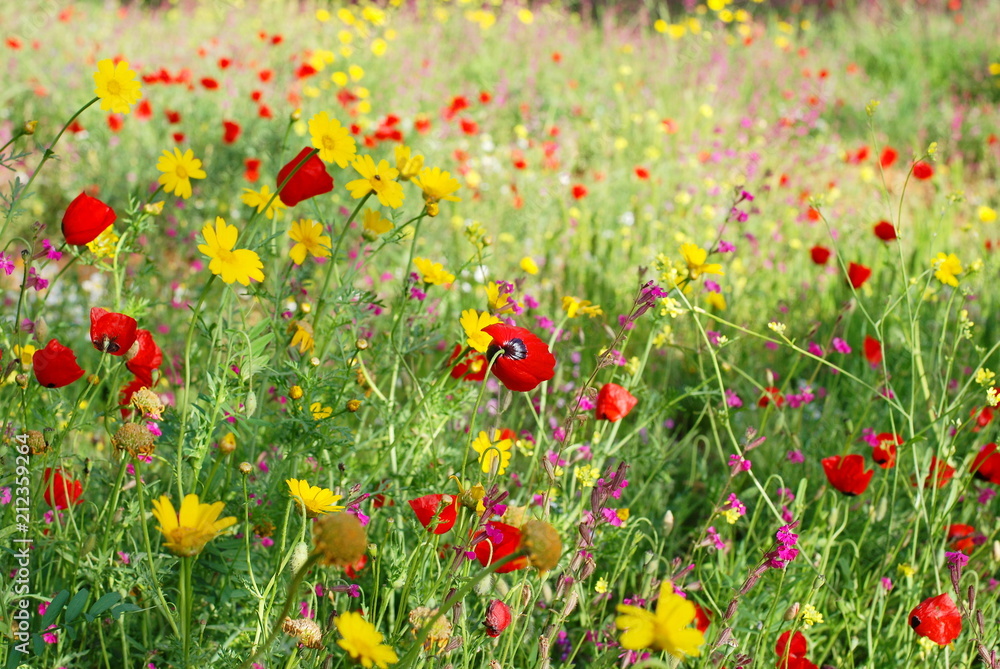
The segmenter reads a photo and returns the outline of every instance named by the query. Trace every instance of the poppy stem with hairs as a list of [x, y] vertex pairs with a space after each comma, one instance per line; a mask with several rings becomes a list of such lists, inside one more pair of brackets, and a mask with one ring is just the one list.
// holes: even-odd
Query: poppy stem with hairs
[[[450, 596], [445, 601], [437, 610], [443, 615], [457, 603], [463, 599], [482, 579], [490, 575], [509, 563], [522, 556], [522, 551], [518, 550], [496, 561], [480, 570]], [[413, 664], [438, 618], [432, 616], [424, 625], [416, 636], [412, 645], [400, 662], [396, 669], [406, 669]]]
[[290, 611], [294, 600], [297, 599], [297, 593], [306, 575], [321, 557], [321, 553], [314, 551], [296, 573], [289, 587], [285, 601], [281, 611], [276, 617], [270, 633], [263, 643], [240, 665], [238, 669], [247, 669], [260, 654], [270, 647], [282, 629], [284, 619]]
[[188, 325], [188, 331], [185, 339], [184, 358], [184, 401], [181, 407], [180, 423], [176, 447], [177, 451], [177, 467], [176, 472], [179, 498], [184, 499], [183, 466], [183, 448], [188, 418], [191, 402], [191, 350], [198, 317], [203, 307], [208, 294], [215, 281], [216, 275], [212, 273], [202, 290]]
[[[63, 126], [50, 145], [45, 149], [41, 160], [26, 183], [20, 191], [21, 195], [29, 194], [30, 187], [46, 162], [54, 155], [53, 149], [68, 128], [84, 111], [95, 103], [99, 101], [100, 97], [95, 97], [78, 109]], [[0, 239], [2, 239], [13, 216], [5, 218], [3, 226], [0, 230]], [[11, 202], [11, 208], [12, 210], [15, 202]]]

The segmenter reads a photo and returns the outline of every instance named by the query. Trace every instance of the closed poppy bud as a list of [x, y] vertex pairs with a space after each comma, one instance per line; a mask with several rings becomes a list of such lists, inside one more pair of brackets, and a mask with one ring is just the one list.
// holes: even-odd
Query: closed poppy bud
[[484, 624], [488, 636], [495, 638], [499, 636], [502, 631], [508, 627], [512, 619], [512, 615], [509, 606], [500, 600], [492, 600], [487, 607]]
[[450, 530], [456, 522], [457, 514], [458, 497], [445, 494], [431, 494], [408, 501], [422, 526], [435, 534], [443, 534]]
[[91, 327], [90, 331], [92, 343], [97, 350], [121, 357], [126, 354], [136, 342], [138, 334], [136, 319], [123, 314], [111, 312], [95, 306], [91, 311]]
[[[334, 186], [334, 181], [327, 171], [325, 165], [316, 155], [306, 158], [313, 149], [306, 147], [301, 150], [298, 155], [282, 168], [277, 175], [277, 185], [280, 189], [280, 199], [287, 207], [292, 207], [304, 200], [332, 191]], [[281, 184], [292, 174], [293, 170], [296, 171], [282, 189]]]
[[554, 376], [555, 358], [545, 343], [527, 329], [494, 322], [481, 330], [491, 336], [492, 340], [487, 349], [487, 358], [493, 361], [492, 372], [508, 390], [527, 393]]
[[876, 237], [881, 240], [886, 242], [895, 240], [897, 237], [896, 229], [889, 221], [882, 220], [875, 224], [873, 231]]
[[850, 262], [848, 269], [848, 280], [852, 287], [856, 290], [860, 288], [869, 278], [872, 272], [870, 268], [853, 262]]
[[62, 222], [62, 231], [67, 243], [80, 246], [88, 244], [95, 239], [116, 220], [116, 215], [113, 209], [98, 199], [81, 192], [70, 204], [64, 214]]
[[908, 620], [910, 625], [919, 636], [926, 637], [942, 646], [947, 645], [959, 636], [962, 628], [961, 614], [947, 592], [937, 596], [928, 598], [916, 606], [910, 613]]
[[57, 339], [53, 339], [42, 349], [35, 351], [32, 358], [33, 368], [35, 376], [41, 385], [50, 388], [60, 388], [70, 384], [81, 378], [85, 372], [77, 363], [75, 353], [69, 348], [60, 344]]
[[863, 456], [856, 454], [844, 456], [833, 456], [825, 458], [821, 461], [825, 473], [830, 484], [839, 491], [850, 496], [859, 495], [865, 491], [874, 473], [874, 470], [864, 471], [864, 460]]
[[596, 399], [595, 416], [596, 420], [606, 420], [614, 422], [626, 417], [639, 401], [628, 390], [621, 386], [613, 383], [606, 383], [599, 391]]

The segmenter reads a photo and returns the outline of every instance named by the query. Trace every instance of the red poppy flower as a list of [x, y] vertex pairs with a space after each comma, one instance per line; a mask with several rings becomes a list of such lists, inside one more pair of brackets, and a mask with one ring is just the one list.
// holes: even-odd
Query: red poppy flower
[[36, 351], [33, 355], [32, 360], [35, 377], [41, 385], [50, 388], [61, 388], [74, 382], [84, 375], [84, 371], [77, 363], [75, 353], [69, 348], [60, 344], [57, 339], [51, 339], [45, 347]]
[[976, 423], [971, 432], [978, 432], [983, 428], [990, 424], [994, 416], [994, 411], [990, 406], [985, 406], [981, 409], [973, 409], [970, 413], [970, 417], [976, 417]]
[[641, 180], [648, 180], [650, 176], [649, 170], [641, 166], [637, 166], [639, 167], [634, 168], [634, 172], [637, 178]]
[[244, 178], [251, 183], [255, 183], [259, 178], [259, 170], [261, 163], [260, 159], [250, 158], [246, 158], [244, 161], [245, 172], [244, 173]]
[[845, 456], [832, 456], [825, 458], [821, 461], [827, 478], [830, 484], [839, 491], [850, 496], [854, 496], [864, 493], [874, 473], [874, 470], [864, 471], [865, 464], [863, 456], [855, 454]]
[[879, 444], [873, 447], [872, 456], [874, 462], [884, 469], [895, 467], [897, 452], [897, 445], [903, 445], [904, 441], [900, 435], [891, 433], [880, 433], [875, 437]]
[[148, 99], [144, 99], [139, 102], [134, 111], [136, 118], [143, 120], [147, 120], [151, 118], [153, 114], [151, 105]]
[[974, 526], [966, 524], [952, 524], [948, 526], [947, 539], [950, 542], [949, 547], [954, 551], [959, 551], [964, 553], [969, 556], [975, 547], [975, 530]]
[[130, 402], [133, 396], [137, 391], [144, 387], [150, 387], [151, 383], [145, 383], [143, 378], [134, 377], [132, 381], [121, 389], [119, 394], [120, 398], [119, 405], [123, 419], [128, 418], [131, 414]]
[[218, 60], [218, 65], [220, 69], [227, 69], [231, 64], [231, 59], [223, 57]]
[[508, 627], [512, 619], [512, 615], [509, 606], [500, 600], [491, 600], [487, 607], [484, 624], [488, 636], [495, 638], [499, 636], [503, 630]]
[[162, 351], [155, 342], [152, 334], [149, 330], [138, 329], [136, 338], [138, 349], [135, 355], [126, 362], [126, 367], [139, 379], [145, 382], [146, 387], [152, 387], [152, 371], [159, 368], [162, 363]]
[[474, 135], [478, 134], [479, 130], [479, 125], [474, 121], [469, 119], [462, 118], [460, 121], [460, 127], [463, 133], [467, 135]]
[[493, 373], [509, 390], [517, 392], [528, 392], [554, 376], [555, 358], [545, 343], [527, 329], [500, 323], [485, 326], [482, 331], [493, 337], [487, 351], [487, 360], [494, 360], [492, 368]]
[[775, 647], [775, 652], [779, 658], [776, 664], [777, 669], [816, 669], [816, 665], [806, 659], [807, 643], [803, 634], [797, 630], [793, 635], [789, 630], [780, 635]]
[[878, 366], [882, 362], [883, 356], [882, 347], [880, 342], [870, 336], [866, 335], [863, 346], [865, 358], [872, 367]]
[[[486, 567], [512, 554], [517, 550], [521, 540], [521, 533], [519, 529], [513, 526], [498, 522], [488, 522], [485, 528], [486, 536], [474, 546], [474, 551], [478, 560], [482, 566]], [[497, 569], [497, 573], [506, 573], [527, 567], [527, 556], [521, 556]]]
[[[464, 378], [467, 381], [480, 382], [485, 378], [488, 365], [488, 361], [484, 355], [474, 353], [469, 355], [463, 360], [453, 365], [450, 374], [451, 378], [458, 379]], [[464, 348], [457, 343], [449, 360], [449, 363], [454, 363]]]
[[697, 630], [704, 633], [710, 625], [713, 616], [712, 612], [699, 604], [695, 603], [695, 614], [694, 623]]
[[909, 623], [917, 635], [929, 638], [936, 643], [943, 646], [948, 644], [958, 637], [962, 628], [961, 614], [947, 592], [937, 596], [928, 598], [915, 607], [909, 614]]
[[912, 171], [913, 177], [919, 180], [928, 180], [933, 176], [934, 172], [933, 167], [929, 164], [922, 161], [918, 161], [913, 166]]
[[817, 244], [816, 246], [812, 247], [810, 251], [811, 258], [814, 263], [818, 265], [825, 265], [829, 259], [831, 252], [828, 248]]
[[201, 85], [208, 90], [215, 90], [219, 88], [218, 82], [213, 78], [209, 77], [205, 77], [200, 80]]
[[614, 422], [626, 417], [639, 401], [628, 390], [618, 384], [606, 383], [599, 391], [596, 399], [595, 416], [596, 420], [606, 420]]
[[588, 191], [586, 187], [580, 184], [575, 184], [572, 188], [572, 197], [577, 200], [580, 200], [588, 194]]
[[91, 325], [90, 332], [92, 343], [97, 350], [118, 356], [125, 355], [136, 341], [137, 337], [137, 324], [135, 319], [123, 314], [111, 312], [99, 307], [91, 308]]
[[459, 497], [445, 494], [433, 494], [424, 496], [408, 501], [421, 524], [431, 532], [435, 534], [443, 534], [451, 530], [457, 519], [457, 512]]
[[112, 114], [107, 116], [107, 123], [109, 128], [113, 133], [117, 133], [123, 128], [124, 124], [124, 117], [119, 114]]
[[876, 237], [881, 240], [887, 242], [897, 239], [896, 229], [889, 221], [882, 220], [875, 224], [873, 231]]
[[366, 555], [362, 555], [358, 561], [344, 568], [344, 575], [348, 578], [353, 579], [357, 578], [358, 574], [366, 565], [368, 560]]
[[[924, 481], [924, 487], [929, 487], [932, 485], [937, 488], [943, 488], [953, 477], [956, 470], [945, 461], [940, 460], [933, 455], [928, 474]], [[916, 482], [915, 477], [911, 477], [912, 485], [916, 486]]]
[[66, 509], [71, 505], [81, 504], [82, 486], [81, 482], [64, 476], [61, 469], [46, 468], [44, 472], [44, 489], [43, 498], [48, 505], [58, 510]]
[[783, 406], [785, 399], [777, 387], [770, 386], [763, 388], [764, 392], [757, 402], [758, 407], [767, 407], [773, 400], [775, 406], [779, 408]]
[[241, 127], [237, 122], [226, 120], [223, 121], [224, 131], [223, 142], [227, 144], [232, 144], [237, 140], [241, 132]]
[[431, 128], [431, 122], [430, 118], [424, 117], [419, 117], [414, 120], [414, 128], [417, 132], [421, 134], [425, 134], [429, 132]]
[[314, 154], [306, 160], [306, 156], [314, 149], [307, 147], [301, 150], [298, 155], [282, 168], [277, 175], [277, 186], [279, 187], [298, 165], [302, 165], [280, 191], [280, 200], [290, 208], [302, 201], [332, 191], [334, 185], [334, 181], [327, 171], [324, 163]]
[[171, 110], [168, 109], [164, 112], [169, 124], [175, 124], [181, 122], [181, 116], [180, 112]]
[[116, 220], [116, 215], [113, 209], [98, 199], [81, 192], [68, 206], [62, 220], [62, 231], [67, 243], [80, 246], [85, 245], [95, 239]]
[[848, 268], [848, 279], [850, 283], [855, 290], [859, 289], [869, 278], [872, 272], [871, 269], [863, 265], [851, 262]]
[[880, 164], [882, 168], [887, 168], [893, 165], [898, 157], [898, 153], [892, 148], [887, 146], [883, 150], [880, 159]]
[[1000, 485], [1000, 454], [997, 453], [997, 444], [992, 442], [982, 447], [979, 453], [973, 461], [970, 469], [975, 478]]

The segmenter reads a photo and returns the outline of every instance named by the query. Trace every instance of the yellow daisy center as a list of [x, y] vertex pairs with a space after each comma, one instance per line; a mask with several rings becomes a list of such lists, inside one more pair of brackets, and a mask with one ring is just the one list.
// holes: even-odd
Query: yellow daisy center
[[324, 149], [330, 150], [334, 150], [336, 147], [336, 141], [332, 136], [328, 135], [324, 135], [321, 140]]
[[118, 95], [122, 92], [122, 88], [120, 83], [116, 80], [112, 80], [107, 83], [107, 88], [108, 92], [112, 95]]
[[178, 178], [183, 179], [189, 178], [188, 172], [183, 165], [178, 164], [175, 169], [175, 173]]

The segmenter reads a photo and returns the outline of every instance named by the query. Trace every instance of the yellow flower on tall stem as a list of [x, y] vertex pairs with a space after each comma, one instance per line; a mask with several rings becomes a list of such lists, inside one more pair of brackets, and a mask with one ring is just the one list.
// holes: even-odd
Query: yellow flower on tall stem
[[92, 74], [96, 85], [94, 93], [101, 101], [101, 110], [124, 114], [130, 113], [132, 105], [136, 104], [142, 96], [140, 83], [136, 79], [137, 75], [135, 71], [131, 70], [127, 61], [121, 61], [116, 64], [110, 59], [103, 59], [97, 63], [98, 70]]
[[959, 258], [953, 253], [947, 254], [939, 252], [931, 264], [935, 270], [934, 276], [942, 283], [956, 288], [960, 284], [956, 276], [963, 273], [964, 269]]
[[421, 154], [412, 155], [411, 148], [401, 144], [394, 148], [394, 154], [396, 161], [396, 168], [399, 173], [399, 180], [408, 181], [417, 175], [423, 167], [424, 158]]
[[335, 504], [343, 498], [339, 495], [335, 495], [330, 489], [310, 486], [306, 480], [289, 479], [285, 481], [289, 488], [290, 495], [294, 498], [301, 509], [305, 509], [307, 516], [311, 518], [321, 515], [343, 511], [345, 507]]
[[685, 243], [680, 248], [680, 252], [683, 257], [689, 272], [689, 277], [692, 281], [697, 279], [703, 274], [724, 275], [721, 264], [713, 263], [706, 263], [708, 252], [692, 243]]
[[182, 154], [178, 148], [174, 146], [173, 153], [165, 149], [156, 166], [161, 173], [158, 181], [167, 193], [174, 193], [183, 199], [191, 198], [192, 192], [191, 179], [203, 179], [207, 176], [202, 167], [202, 162], [194, 156], [193, 151], [189, 149]]
[[309, 254], [318, 258], [331, 256], [331, 238], [323, 234], [324, 230], [322, 224], [311, 220], [301, 219], [293, 223], [288, 233], [290, 238], [297, 243], [291, 249], [289, 256], [296, 265], [301, 265]]
[[671, 581], [663, 581], [661, 585], [655, 613], [642, 608], [628, 605], [617, 605], [619, 615], [615, 622], [618, 629], [624, 631], [620, 638], [621, 647], [631, 650], [653, 649], [666, 651], [677, 658], [701, 655], [700, 647], [704, 642], [703, 632], [688, 626], [695, 620], [696, 612], [694, 604], [674, 593]]
[[327, 163], [335, 163], [342, 168], [346, 168], [348, 164], [356, 155], [356, 142], [350, 135], [349, 130], [336, 119], [331, 119], [326, 111], [313, 116], [308, 123], [309, 130], [314, 147], [320, 149], [318, 156], [321, 160]]
[[348, 182], [346, 186], [354, 199], [360, 199], [369, 193], [374, 192], [383, 206], [394, 208], [401, 206], [405, 197], [402, 186], [395, 180], [399, 174], [398, 170], [390, 166], [387, 161], [381, 160], [377, 166], [371, 156], [364, 155], [355, 159], [352, 164], [354, 168], [363, 178]]
[[383, 217], [379, 211], [374, 209], [365, 209], [362, 219], [364, 232], [373, 238], [392, 230], [394, 226], [393, 222]]
[[427, 203], [436, 203], [442, 200], [457, 202], [461, 199], [453, 194], [461, 187], [460, 182], [453, 178], [450, 173], [437, 167], [431, 168], [427, 167], [420, 170], [418, 177], [413, 179], [413, 183], [417, 185], [423, 192], [424, 198]]
[[441, 263], [436, 263], [428, 259], [417, 257], [412, 261], [422, 276], [422, 282], [434, 285], [443, 285], [453, 283], [456, 277], [445, 269]]
[[372, 623], [365, 620], [359, 613], [346, 612], [334, 619], [334, 624], [343, 638], [337, 641], [338, 645], [348, 652], [351, 658], [360, 663], [367, 669], [376, 666], [380, 669], [386, 669], [391, 664], [398, 662], [398, 656], [391, 647], [382, 643], [383, 636]]
[[488, 312], [479, 312], [474, 309], [468, 309], [461, 312], [460, 322], [466, 334], [468, 346], [480, 353], [485, 353], [493, 339], [492, 336], [482, 331], [483, 328], [496, 323], [500, 323], [499, 319]]
[[[499, 439], [494, 442], [485, 431], [480, 431], [477, 439], [473, 442], [472, 447], [480, 455], [479, 460], [483, 473], [490, 473], [494, 466], [496, 467], [495, 474], [500, 475], [504, 474], [511, 459], [511, 451], [513, 443], [512, 439]], [[499, 436], [494, 432], [494, 437]]]
[[174, 554], [183, 557], [191, 557], [200, 553], [208, 542], [238, 521], [232, 516], [218, 519], [224, 507], [224, 503], [220, 501], [212, 504], [201, 503], [197, 494], [188, 494], [183, 499], [179, 512], [175, 510], [170, 499], [166, 496], [162, 496], [157, 500], [153, 500], [153, 514], [159, 523], [158, 530], [164, 535], [164, 547]]
[[265, 215], [268, 220], [272, 220], [280, 211], [286, 207], [279, 197], [275, 197], [268, 186], [264, 184], [259, 192], [246, 188], [240, 199], [243, 203], [256, 208], [258, 213], [264, 212], [266, 206], [266, 211]]
[[199, 251], [211, 258], [209, 269], [213, 274], [220, 276], [225, 283], [230, 284], [237, 282], [247, 287], [251, 280], [264, 281], [263, 265], [257, 253], [247, 249], [235, 249], [238, 233], [236, 227], [228, 224], [221, 217], [217, 217], [214, 228], [210, 223], [204, 226], [202, 233], [206, 243], [198, 246]]

